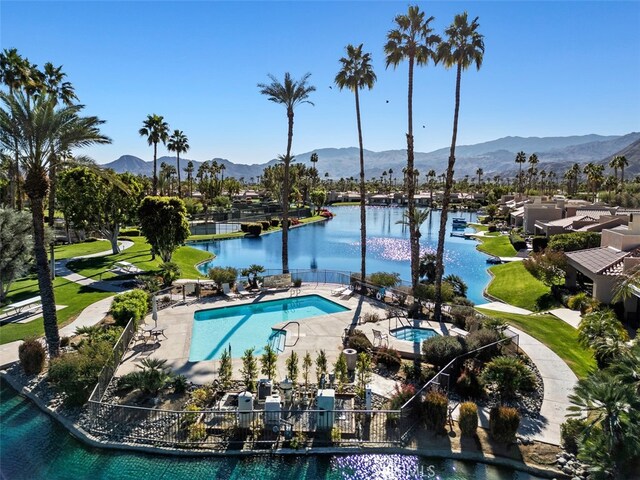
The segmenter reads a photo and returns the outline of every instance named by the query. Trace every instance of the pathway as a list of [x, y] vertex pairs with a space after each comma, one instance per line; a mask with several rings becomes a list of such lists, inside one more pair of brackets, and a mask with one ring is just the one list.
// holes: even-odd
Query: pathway
[[572, 310], [567, 308], [557, 308], [559, 309], [554, 309], [547, 312], [553, 315], [567, 323], [573, 327], [577, 329], [581, 321], [581, 315], [579, 311]]
[[501, 302], [491, 302], [484, 304], [476, 305], [476, 308], [498, 311], [517, 314], [528, 315], [532, 314], [532, 312], [526, 309], [525, 309]]

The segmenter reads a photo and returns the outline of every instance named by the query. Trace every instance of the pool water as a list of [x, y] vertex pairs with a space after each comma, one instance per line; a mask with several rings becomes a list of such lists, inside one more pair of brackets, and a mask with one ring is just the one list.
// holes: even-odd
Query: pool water
[[415, 343], [419, 343], [426, 339], [431, 338], [439, 334], [434, 330], [429, 328], [422, 328], [402, 327], [391, 331], [391, 334], [399, 340], [410, 341]]
[[433, 459], [411, 455], [325, 455], [229, 457], [199, 457], [163, 456], [121, 451], [89, 448], [73, 437], [54, 420], [18, 394], [2, 380], [0, 386], [0, 478], [8, 480], [64, 480], [68, 479], [117, 480], [339, 480], [353, 479], [382, 480], [392, 479], [407, 480], [437, 478], [441, 480], [536, 480], [536, 477], [510, 469], [462, 461]]
[[[289, 269], [314, 269], [358, 272], [360, 268], [360, 207], [343, 206], [330, 208], [337, 215], [331, 220], [293, 229], [289, 232]], [[405, 208], [387, 207], [367, 207], [367, 272], [397, 272], [403, 280], [410, 281], [410, 253], [408, 228], [396, 222], [401, 220]], [[214, 259], [199, 266], [199, 270], [205, 274], [212, 266], [229, 266], [245, 268], [251, 264], [259, 264], [268, 269], [281, 269], [281, 233], [277, 232], [256, 238], [245, 238], [189, 244], [195, 248], [205, 250], [215, 255]], [[468, 298], [476, 303], [484, 302], [483, 291], [490, 279], [487, 269], [486, 255], [476, 250], [476, 241], [450, 235], [453, 217], [464, 217], [467, 222], [477, 221], [476, 213], [452, 212], [448, 219], [444, 253], [445, 275], [454, 274], [460, 276], [468, 285]], [[436, 251], [441, 211], [433, 210], [421, 228], [421, 252]]]
[[232, 357], [240, 357], [246, 349], [255, 347], [255, 354], [263, 354], [263, 347], [271, 341], [280, 342], [279, 335], [272, 330], [272, 326], [284, 322], [301, 320], [306, 318], [343, 312], [350, 309], [318, 295], [306, 295], [297, 297], [202, 310], [195, 312], [189, 358], [190, 362], [219, 359], [225, 349], [231, 348]]

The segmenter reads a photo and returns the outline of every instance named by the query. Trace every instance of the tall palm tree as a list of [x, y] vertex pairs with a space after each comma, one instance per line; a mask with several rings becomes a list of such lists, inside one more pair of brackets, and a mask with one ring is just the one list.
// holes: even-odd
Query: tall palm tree
[[171, 135], [168, 140], [167, 147], [168, 150], [176, 153], [177, 157], [177, 170], [178, 192], [178, 197], [181, 197], [181, 189], [180, 166], [180, 154], [188, 151], [190, 147], [188, 143], [188, 139], [184, 133], [184, 132], [176, 129]]
[[624, 169], [629, 165], [628, 161], [625, 156], [616, 156], [615, 158], [617, 166], [621, 170], [621, 174], [620, 183], [622, 187], [624, 184]]
[[482, 174], [483, 176], [484, 172], [482, 168], [478, 168], [476, 171], [476, 175], [478, 176], [478, 186], [480, 186], [481, 182]]
[[103, 122], [96, 117], [83, 117], [79, 115], [83, 107], [78, 105], [57, 107], [57, 99], [47, 93], [40, 95], [31, 102], [23, 91], [11, 95], [0, 91], [0, 100], [2, 104], [0, 111], [0, 145], [9, 149], [17, 138], [22, 167], [26, 173], [25, 189], [31, 204], [34, 238], [34, 254], [36, 262], [39, 290], [42, 301], [45, 334], [50, 356], [57, 356], [59, 351], [59, 335], [56, 314], [55, 300], [49, 264], [45, 248], [44, 219], [44, 202], [49, 186], [47, 171], [52, 152], [59, 151], [60, 144], [70, 149], [92, 145], [109, 143], [110, 139], [100, 133], [99, 127]]
[[314, 188], [315, 186], [315, 180], [318, 178], [317, 163], [319, 159], [317, 153], [313, 152], [310, 157], [310, 162], [312, 163], [315, 174], [314, 176], [313, 174], [313, 180], [312, 184]]
[[530, 167], [528, 171], [529, 175], [529, 189], [534, 188], [535, 188], [535, 184], [534, 179], [537, 175], [537, 167], [536, 167], [539, 162], [539, 160], [536, 154], [535, 153], [531, 155], [530, 156], [528, 160]]
[[315, 105], [308, 99], [310, 94], [317, 89], [313, 86], [308, 84], [310, 73], [305, 74], [301, 79], [297, 81], [292, 78], [289, 72], [285, 72], [282, 84], [275, 76], [268, 74], [271, 84], [257, 84], [261, 94], [267, 96], [269, 101], [285, 106], [288, 123], [288, 129], [286, 153], [282, 158], [284, 166], [283, 197], [282, 234], [282, 267], [283, 273], [289, 273], [288, 260], [288, 227], [290, 182], [289, 176], [290, 172], [290, 165], [292, 158], [291, 151], [293, 135], [294, 115], [295, 106], [305, 103]]
[[479, 71], [482, 64], [485, 47], [483, 37], [477, 30], [479, 26], [477, 17], [469, 24], [467, 12], [455, 16], [453, 23], [444, 31], [448, 38], [438, 45], [438, 59], [443, 62], [446, 68], [456, 67], [456, 80], [455, 103], [452, 140], [447, 169], [436, 256], [436, 278], [435, 287], [436, 291], [435, 312], [436, 320], [440, 320], [442, 303], [442, 279], [444, 271], [443, 258], [448, 206], [449, 206], [452, 187], [455, 162], [455, 151], [457, 135], [460, 103], [460, 88], [462, 71], [467, 69], [474, 63]]
[[592, 192], [593, 196], [593, 201], [596, 201], [598, 191], [604, 179], [603, 174], [604, 170], [604, 166], [599, 164], [595, 164], [590, 162], [583, 168], [583, 172], [587, 175], [587, 182]]
[[409, 229], [411, 249], [411, 280], [413, 289], [418, 285], [419, 277], [419, 246], [418, 239], [419, 227], [415, 223], [415, 197], [413, 119], [413, 87], [414, 65], [426, 65], [431, 58], [435, 64], [437, 60], [435, 49], [442, 39], [437, 35], [433, 34], [433, 29], [429, 26], [435, 17], [425, 18], [425, 13], [420, 11], [419, 6], [409, 6], [407, 14], [400, 14], [395, 17], [395, 28], [387, 32], [387, 42], [384, 47], [386, 58], [386, 67], [392, 66], [396, 68], [403, 60], [408, 60], [408, 100], [407, 104], [408, 114], [407, 147], [407, 176], [408, 216], [410, 223]]
[[185, 173], [187, 173], [187, 180], [189, 187], [189, 196], [192, 197], [193, 195], [193, 187], [192, 189], [193, 179], [194, 165], [192, 161], [189, 161], [187, 165], [188, 166], [184, 168]]
[[350, 44], [346, 46], [347, 57], [340, 58], [341, 68], [335, 78], [335, 82], [339, 89], [347, 88], [354, 92], [359, 148], [360, 172], [360, 218], [361, 240], [361, 278], [362, 282], [366, 282], [366, 219], [365, 198], [366, 194], [365, 181], [364, 149], [363, 144], [360, 108], [359, 91], [365, 88], [372, 89], [377, 79], [371, 64], [371, 55], [362, 51], [363, 43], [356, 47]]
[[148, 145], [153, 145], [154, 149], [153, 164], [153, 172], [152, 195], [157, 195], [158, 180], [157, 173], [157, 146], [161, 141], [164, 145], [168, 139], [169, 125], [164, 120], [163, 116], [155, 114], [147, 115], [147, 119], [143, 121], [143, 126], [139, 131], [139, 135], [147, 137]]
[[523, 193], [522, 188], [522, 164], [526, 162], [527, 158], [526, 157], [526, 153], [523, 151], [521, 151], [516, 154], [515, 162], [520, 165], [519, 166], [519, 172], [518, 176], [519, 180], [519, 193], [521, 194]]

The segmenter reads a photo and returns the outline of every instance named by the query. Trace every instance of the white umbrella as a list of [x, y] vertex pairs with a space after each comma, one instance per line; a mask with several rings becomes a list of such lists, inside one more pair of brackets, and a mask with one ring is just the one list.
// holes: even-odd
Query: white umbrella
[[157, 327], [158, 312], [157, 311], [157, 300], [155, 294], [152, 298], [152, 319], [153, 319], [156, 326]]

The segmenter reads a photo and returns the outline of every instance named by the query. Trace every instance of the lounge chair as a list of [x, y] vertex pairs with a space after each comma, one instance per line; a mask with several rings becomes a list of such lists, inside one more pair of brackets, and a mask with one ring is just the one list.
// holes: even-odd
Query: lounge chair
[[246, 297], [255, 296], [254, 292], [247, 291], [242, 283], [238, 283], [236, 287], [236, 289], [238, 293], [241, 297]]
[[341, 286], [331, 291], [331, 295], [338, 296], [336, 295], [341, 295], [341, 294], [350, 287], [347, 286]]
[[353, 295], [354, 291], [350, 288], [352, 287], [347, 287], [340, 295], [341, 298], [349, 298]]
[[374, 329], [372, 329], [372, 330], [374, 337], [373, 345], [375, 348], [376, 344], [376, 339], [378, 342], [378, 347], [382, 346], [382, 340], [386, 341], [388, 347], [389, 339], [389, 338], [388, 334], [384, 333], [384, 335], [381, 331]]
[[231, 299], [235, 299], [241, 296], [231, 291], [230, 287], [228, 283], [223, 283], [222, 286], [223, 290], [223, 294], [227, 297]]

